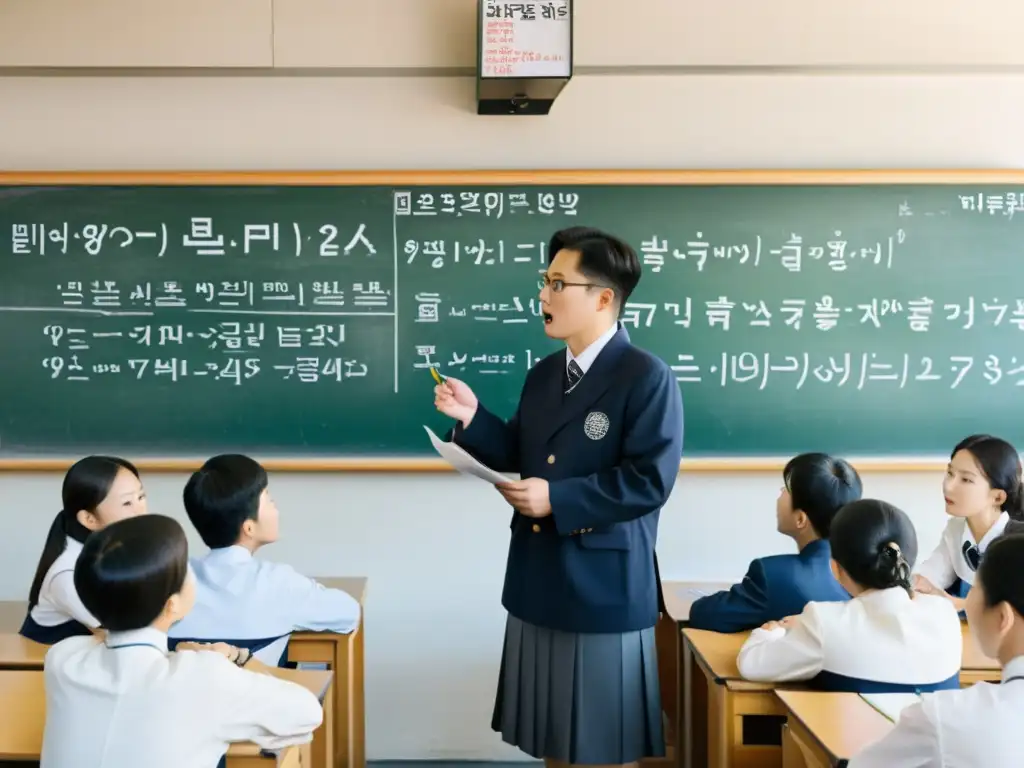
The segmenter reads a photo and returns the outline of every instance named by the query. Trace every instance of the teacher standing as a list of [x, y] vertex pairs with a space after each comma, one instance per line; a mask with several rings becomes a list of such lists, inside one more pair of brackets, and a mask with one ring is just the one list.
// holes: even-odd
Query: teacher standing
[[514, 509], [502, 602], [508, 614], [492, 727], [509, 743], [550, 765], [626, 765], [665, 754], [654, 629], [662, 603], [655, 551], [659, 516], [678, 475], [683, 439], [683, 403], [675, 376], [665, 362], [633, 345], [617, 318], [642, 275], [636, 251], [617, 238], [594, 229], [578, 227], [557, 232], [549, 243], [550, 265], [541, 282], [540, 298], [546, 335], [564, 341], [568, 347], [539, 361], [527, 374], [516, 413], [506, 422], [484, 408], [466, 383], [450, 378], [435, 389], [435, 407], [458, 422], [450, 437], [488, 466], [523, 478], [496, 486]]

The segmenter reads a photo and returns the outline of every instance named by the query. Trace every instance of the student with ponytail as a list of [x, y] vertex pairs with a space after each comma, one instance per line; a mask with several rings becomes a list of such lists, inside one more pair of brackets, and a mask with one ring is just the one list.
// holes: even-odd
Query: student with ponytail
[[1019, 454], [1013, 445], [997, 437], [980, 433], [966, 438], [953, 449], [943, 483], [945, 510], [950, 517], [938, 545], [929, 557], [920, 564], [914, 579], [915, 589], [921, 592], [947, 597], [960, 612], [964, 607], [964, 598], [972, 585], [983, 555], [989, 545], [1002, 534], [1010, 521], [1024, 521], [1024, 493], [1022, 489], [1022, 468]]
[[958, 687], [962, 653], [961, 625], [954, 607], [943, 597], [915, 594], [911, 584], [911, 570], [917, 555], [916, 531], [906, 513], [883, 501], [868, 499], [851, 502], [840, 509], [832, 523], [830, 535], [833, 573], [852, 598], [846, 602], [810, 602], [801, 614], [755, 628], [739, 653], [738, 668], [745, 679], [775, 682], [808, 681], [817, 689], [865, 693], [927, 691]]
[[30, 590], [28, 613], [19, 633], [34, 641], [50, 645], [75, 635], [88, 635], [98, 626], [98, 622], [83, 605], [76, 591], [73, 577], [75, 564], [89, 534], [121, 519], [146, 513], [146, 498], [137, 468], [125, 459], [105, 456], [88, 456], [73, 464], [65, 476], [62, 488], [62, 507], [51, 525]]
[[999, 660], [1002, 670], [1001, 683], [978, 682], [966, 689], [929, 694], [902, 710], [896, 725], [886, 736], [849, 760], [847, 768], [939, 768], [958, 766], [983, 766], [987, 768], [1016, 768], [1021, 765], [1021, 739], [1019, 728], [1024, 716], [1024, 536], [1009, 533], [993, 542], [980, 565], [975, 583], [966, 600], [966, 610], [971, 631], [980, 649], [988, 656]]

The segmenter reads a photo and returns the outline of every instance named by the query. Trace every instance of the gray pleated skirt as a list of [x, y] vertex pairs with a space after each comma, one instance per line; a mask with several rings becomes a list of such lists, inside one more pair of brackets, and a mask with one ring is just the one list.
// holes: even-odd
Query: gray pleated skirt
[[537, 759], [553, 759], [575, 764], [621, 765], [650, 757], [665, 757], [665, 749], [654, 628], [620, 634], [579, 634], [538, 627], [508, 616], [492, 726], [509, 743]]

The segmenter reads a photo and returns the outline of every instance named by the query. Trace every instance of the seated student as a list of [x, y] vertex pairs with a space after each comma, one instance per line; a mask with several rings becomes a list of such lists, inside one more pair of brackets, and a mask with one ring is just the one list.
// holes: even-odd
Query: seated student
[[268, 491], [268, 475], [259, 463], [243, 455], [219, 455], [208, 460], [189, 480], [184, 491], [184, 504], [189, 518], [210, 551], [205, 557], [193, 559], [192, 565], [197, 581], [196, 608], [171, 630], [172, 645], [182, 640], [219, 641], [251, 650], [260, 661], [273, 666], [284, 664], [290, 632], [300, 630], [351, 633], [359, 624], [360, 604], [344, 591], [326, 588], [287, 565], [254, 559], [254, 552], [278, 538], [278, 510]]
[[73, 464], [65, 475], [62, 488], [63, 506], [50, 527], [29, 593], [29, 609], [20, 631], [22, 635], [37, 642], [49, 645], [71, 636], [91, 634], [98, 622], [81, 603], [74, 586], [73, 570], [84, 543], [90, 534], [111, 523], [127, 517], [144, 514], [147, 508], [146, 497], [137, 469], [129, 462], [121, 458], [102, 456], [88, 456]]
[[213, 768], [232, 742], [251, 741], [268, 750], [309, 741], [322, 720], [323, 712], [316, 697], [300, 685], [238, 667], [250, 658], [246, 652], [226, 646], [168, 653], [167, 629], [189, 611], [194, 599], [194, 581], [188, 570], [188, 543], [179, 523], [168, 517], [149, 515], [119, 521], [90, 536], [75, 566], [74, 582], [84, 604], [107, 631], [106, 637], [71, 637], [51, 647], [44, 660], [46, 714], [40, 768], [140, 768]]
[[918, 566], [914, 580], [914, 589], [920, 592], [948, 597], [958, 611], [963, 611], [963, 599], [974, 580], [974, 574], [986, 549], [1003, 531], [1011, 518], [1018, 520], [1024, 518], [1024, 495], [1022, 491], [1021, 464], [1017, 450], [1005, 440], [988, 435], [973, 435], [963, 440], [953, 449], [943, 483], [946, 513], [950, 516], [939, 544], [930, 556]]
[[820, 453], [806, 453], [792, 458], [783, 470], [784, 485], [776, 503], [777, 530], [797, 542], [798, 554], [768, 556], [752, 561], [742, 582], [725, 591], [704, 597], [694, 602], [690, 610], [689, 627], [724, 632], [744, 631], [801, 612], [807, 603], [848, 600], [849, 596], [834, 578], [831, 569], [831, 552], [828, 540], [832, 518], [840, 507], [861, 497], [861, 481], [855, 470], [845, 461]]
[[975, 582], [966, 600], [966, 610], [971, 631], [985, 655], [998, 659], [1002, 667], [1002, 684], [980, 682], [961, 690], [926, 694], [917, 702], [903, 709], [895, 727], [883, 738], [848, 761], [848, 768], [940, 768], [962, 766], [983, 766], [987, 768], [1016, 768], [1021, 765], [1021, 736], [1018, 729], [1024, 718], [1024, 536], [1013, 534], [1001, 538], [992, 543], [980, 565]]
[[916, 531], [907, 515], [886, 502], [871, 499], [855, 501], [843, 507], [834, 517], [830, 537], [835, 577], [853, 598], [845, 602], [809, 602], [801, 614], [753, 630], [736, 659], [741, 676], [756, 681], [808, 681], [816, 688], [833, 691], [896, 692], [958, 688], [962, 651], [961, 623], [950, 601], [938, 596], [914, 594], [910, 582], [911, 568], [917, 553]]

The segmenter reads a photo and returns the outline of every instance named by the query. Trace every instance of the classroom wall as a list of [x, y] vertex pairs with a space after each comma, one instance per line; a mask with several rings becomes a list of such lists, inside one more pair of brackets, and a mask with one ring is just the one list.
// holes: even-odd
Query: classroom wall
[[[0, 6], [0, 169], [235, 169], [797, 167], [1019, 167], [1024, 161], [1024, 51], [1017, 39], [1024, 7], [1011, 0], [783, 1], [760, 7], [736, 0], [702, 4], [663, 0], [585, 0], [579, 4], [576, 37], [579, 72], [547, 118], [481, 118], [473, 114], [473, 7], [471, 0], [182, 0], [173, 4], [151, 0], [39, 0]], [[275, 475], [272, 486], [282, 512], [282, 541], [265, 553], [312, 574], [370, 576], [367, 619], [368, 755], [373, 758], [517, 759], [488, 728], [503, 625], [499, 601], [508, 534], [506, 510], [492, 488], [450, 476]], [[738, 579], [750, 557], [787, 549], [772, 527], [780, 478], [772, 474], [683, 474], [662, 519], [659, 554], [666, 579]], [[59, 505], [59, 476], [0, 473], [0, 600], [24, 597], [47, 526]], [[890, 499], [913, 515], [924, 549], [935, 545], [942, 525], [940, 473], [866, 475], [866, 493]], [[151, 509], [180, 517], [181, 475], [149, 475]]]

